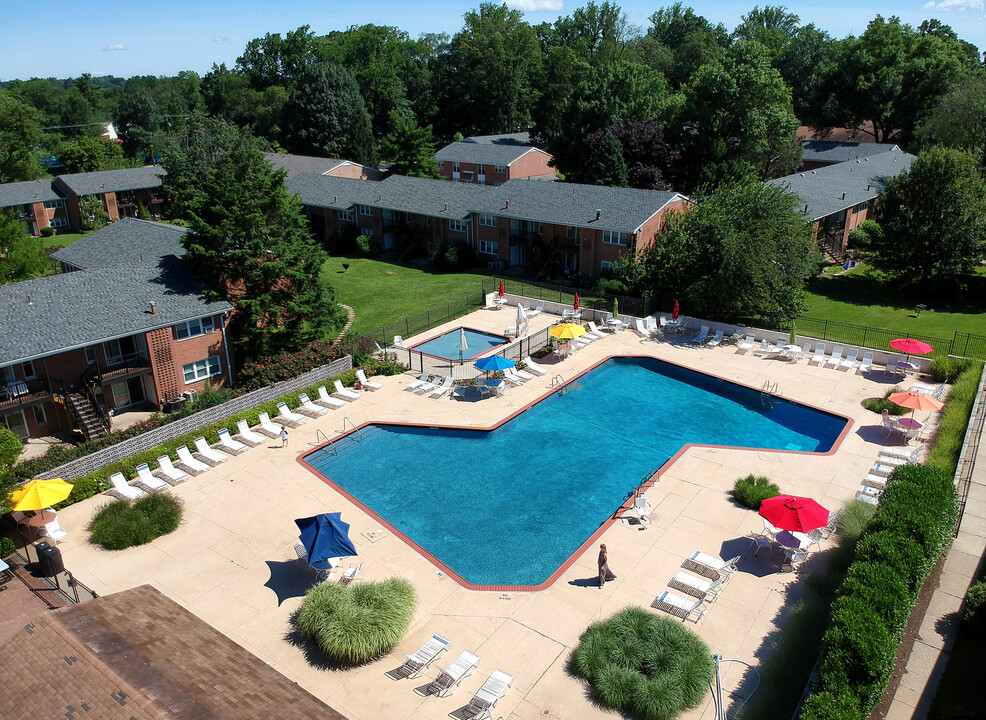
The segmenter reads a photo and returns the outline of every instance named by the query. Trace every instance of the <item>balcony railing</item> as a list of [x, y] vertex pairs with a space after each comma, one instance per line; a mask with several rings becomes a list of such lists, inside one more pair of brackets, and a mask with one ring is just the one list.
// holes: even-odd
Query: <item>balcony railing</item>
[[38, 402], [50, 401], [52, 393], [48, 377], [43, 375], [37, 378], [25, 381], [14, 381], [0, 386], [0, 411], [6, 411], [18, 409]]
[[100, 363], [98, 368], [101, 381], [105, 382], [109, 379], [115, 379], [121, 376], [139, 372], [149, 369], [151, 365], [149, 357], [146, 351], [137, 351], [137, 352], [122, 356], [115, 359], [107, 359], [105, 363]]

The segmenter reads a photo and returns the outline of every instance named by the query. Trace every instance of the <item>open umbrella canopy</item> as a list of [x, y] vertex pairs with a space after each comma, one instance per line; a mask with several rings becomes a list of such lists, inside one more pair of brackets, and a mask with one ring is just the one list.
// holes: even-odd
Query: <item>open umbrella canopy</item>
[[945, 404], [928, 395], [921, 393], [908, 391], [891, 394], [888, 399], [898, 405], [909, 409], [925, 411], [941, 410]]
[[306, 550], [311, 567], [321, 570], [332, 569], [327, 559], [337, 557], [356, 556], [357, 552], [349, 538], [349, 525], [341, 520], [341, 513], [335, 512], [294, 520], [300, 531], [300, 539]]
[[480, 359], [473, 364], [477, 369], [489, 372], [491, 371], [495, 372], [514, 367], [515, 362], [498, 355], [491, 355]]
[[829, 511], [811, 498], [787, 495], [780, 495], [763, 501], [760, 507], [759, 514], [775, 526], [783, 530], [805, 532], [828, 525]]
[[933, 352], [934, 348], [928, 344], [918, 340], [910, 338], [899, 338], [889, 342], [890, 346], [899, 351], [908, 354], [923, 355]]
[[585, 330], [581, 325], [574, 323], [563, 323], [550, 327], [549, 334], [553, 337], [561, 339], [570, 339], [581, 336], [585, 334]]
[[10, 499], [12, 510], [19, 511], [37, 510], [49, 507], [66, 499], [72, 491], [73, 485], [58, 478], [46, 480], [34, 480], [11, 492]]

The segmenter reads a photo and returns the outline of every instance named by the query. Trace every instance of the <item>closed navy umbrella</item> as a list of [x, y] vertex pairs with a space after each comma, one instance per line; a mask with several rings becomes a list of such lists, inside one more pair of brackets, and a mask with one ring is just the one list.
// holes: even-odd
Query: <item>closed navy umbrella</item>
[[354, 556], [358, 554], [348, 535], [350, 526], [341, 520], [341, 512], [323, 514], [308, 518], [296, 519], [295, 523], [300, 528], [300, 539], [306, 550], [310, 567], [321, 570], [331, 569], [328, 558]]

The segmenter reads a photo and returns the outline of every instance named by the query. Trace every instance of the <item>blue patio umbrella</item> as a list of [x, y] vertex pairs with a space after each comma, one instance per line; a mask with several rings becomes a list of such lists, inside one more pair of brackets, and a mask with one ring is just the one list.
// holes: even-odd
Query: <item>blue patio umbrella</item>
[[493, 355], [484, 357], [474, 363], [475, 368], [485, 371], [501, 371], [515, 366], [515, 362], [507, 359], [499, 355]]
[[296, 519], [295, 523], [300, 528], [300, 540], [306, 549], [310, 566], [323, 571], [331, 569], [328, 559], [337, 557], [356, 556], [357, 552], [348, 535], [350, 526], [341, 520], [341, 512], [323, 514], [308, 518]]

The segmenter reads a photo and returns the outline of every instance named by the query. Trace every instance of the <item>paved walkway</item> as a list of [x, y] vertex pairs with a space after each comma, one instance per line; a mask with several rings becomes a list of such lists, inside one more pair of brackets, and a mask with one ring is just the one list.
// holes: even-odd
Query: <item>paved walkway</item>
[[[101, 595], [148, 582], [353, 720], [388, 718], [441, 720], [464, 705], [495, 667], [515, 675], [514, 688], [497, 707], [496, 717], [520, 719], [570, 718], [611, 720], [613, 714], [589, 702], [585, 685], [567, 672], [568, 659], [586, 626], [629, 605], [648, 607], [694, 550], [727, 557], [743, 553], [739, 571], [694, 629], [716, 653], [757, 664], [767, 653], [796, 575], [779, 573], [780, 553], [753, 555], [748, 535], [763, 528], [758, 516], [730, 500], [733, 481], [750, 473], [768, 476], [788, 492], [812, 496], [828, 507], [837, 507], [853, 496], [884, 443], [877, 417], [859, 405], [862, 398], [882, 395], [888, 386], [878, 374], [865, 377], [830, 369], [737, 354], [735, 349], [644, 341], [627, 330], [594, 343], [506, 396], [475, 402], [425, 398], [404, 391], [412, 374], [382, 378], [383, 388], [293, 431], [288, 449], [271, 440], [173, 489], [186, 505], [184, 521], [177, 531], [142, 547], [112, 553], [88, 544], [85, 524], [106, 497], [93, 498], [59, 513], [70, 538], [60, 545], [67, 565], [80, 580]], [[659, 484], [647, 491], [655, 522], [647, 527], [621, 520], [609, 527], [595, 543], [606, 542], [617, 581], [596, 587], [596, 547], [585, 549], [551, 587], [539, 592], [490, 592], [464, 589], [361, 509], [294, 460], [321, 441], [316, 431], [333, 438], [343, 431], [343, 414], [358, 424], [375, 421], [488, 427], [550, 392], [548, 379], [559, 372], [567, 380], [608, 355], [651, 355], [756, 388], [776, 382], [786, 397], [853, 418], [853, 426], [836, 452], [826, 456], [694, 446], [666, 469]], [[295, 564], [295, 518], [327, 511], [342, 511], [369, 579], [404, 576], [416, 587], [420, 604], [410, 630], [394, 652], [362, 667], [331, 671], [309, 661], [305, 648], [296, 644], [291, 619], [311, 581]], [[391, 680], [385, 675], [436, 632], [452, 639], [452, 654], [468, 648], [482, 657], [480, 670], [451, 698], [423, 697], [412, 691], [423, 682]], [[499, 332], [512, 323], [513, 312], [482, 310], [429, 332], [430, 336], [462, 325]], [[640, 422], [668, 422], [689, 409], [669, 406]], [[724, 685], [728, 693], [742, 681], [742, 666], [725, 665]], [[687, 720], [712, 719], [715, 711], [709, 701], [682, 716]], [[589, 443], [571, 452], [611, 452], [618, 464], [619, 452]], [[558, 522], [546, 504], [542, 521], [545, 534]], [[543, 316], [531, 320], [532, 333], [556, 319]]]

